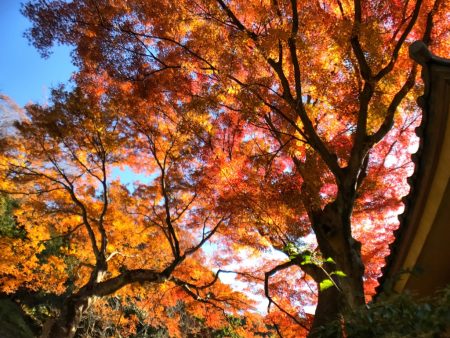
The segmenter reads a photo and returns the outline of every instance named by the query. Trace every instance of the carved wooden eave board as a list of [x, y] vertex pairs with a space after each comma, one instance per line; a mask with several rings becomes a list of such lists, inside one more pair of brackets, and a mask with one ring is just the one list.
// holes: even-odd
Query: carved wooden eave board
[[[422, 124], [416, 130], [421, 142], [417, 153], [412, 158], [415, 164], [414, 174], [407, 180], [411, 188], [409, 195], [404, 198], [405, 208], [403, 214], [399, 216], [400, 224], [399, 228], [395, 233], [395, 239], [390, 247], [391, 251], [382, 270], [383, 274], [379, 281], [378, 293], [393, 287], [393, 291], [400, 292], [408, 290], [419, 296], [427, 296], [444, 287], [450, 283], [450, 118], [450, 60], [443, 59], [432, 54], [422, 42], [416, 42], [410, 46], [410, 56], [422, 66], [422, 76], [425, 87], [424, 95], [419, 98], [418, 102], [423, 110]], [[411, 270], [419, 273], [404, 273]]]

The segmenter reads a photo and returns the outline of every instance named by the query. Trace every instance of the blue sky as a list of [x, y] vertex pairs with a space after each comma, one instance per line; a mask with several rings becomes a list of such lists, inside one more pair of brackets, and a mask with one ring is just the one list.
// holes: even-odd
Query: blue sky
[[[48, 101], [51, 88], [61, 83], [67, 83], [76, 69], [71, 63], [70, 48], [66, 46], [57, 46], [52, 49], [53, 54], [47, 59], [42, 58], [36, 50], [23, 35], [26, 29], [32, 25], [20, 12], [21, 5], [19, 0], [0, 0], [0, 44], [2, 48], [0, 54], [0, 93], [8, 96], [21, 106], [31, 102], [44, 104]], [[132, 188], [133, 182], [138, 181], [148, 183], [154, 179], [154, 175], [147, 176], [133, 172], [130, 167], [121, 169], [115, 167], [112, 173], [113, 178], [119, 177], [123, 183]]]
[[29, 102], [46, 103], [49, 95], [50, 88], [55, 86], [60, 83], [67, 83], [75, 69], [71, 62], [70, 53], [70, 49], [64, 46], [60, 46], [53, 49], [53, 53], [49, 59], [43, 59], [36, 50], [23, 36], [24, 31], [31, 25], [27, 19], [20, 14], [20, 9], [21, 5], [19, 0], [0, 0], [0, 44], [1, 48], [0, 57], [0, 93], [7, 95], [22, 106]]

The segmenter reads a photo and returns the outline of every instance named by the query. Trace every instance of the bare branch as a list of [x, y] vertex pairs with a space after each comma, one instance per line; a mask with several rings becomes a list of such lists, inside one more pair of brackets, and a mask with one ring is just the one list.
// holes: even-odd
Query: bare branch
[[357, 59], [360, 71], [361, 77], [366, 81], [372, 81], [372, 75], [370, 67], [368, 64], [358, 37], [360, 31], [360, 27], [362, 23], [362, 15], [361, 0], [354, 0], [354, 20], [352, 32], [352, 36], [350, 40], [353, 51]]
[[377, 82], [379, 80], [389, 73], [393, 68], [398, 57], [399, 52], [404, 42], [414, 26], [420, 13], [420, 9], [422, 4], [422, 0], [417, 0], [413, 12], [412, 16], [407, 26], [400, 37], [395, 46], [392, 54], [391, 59], [388, 64], [377, 73], [374, 78]]
[[399, 105], [403, 99], [414, 85], [417, 72], [417, 64], [414, 63], [408, 77], [406, 81], [402, 87], [395, 95], [387, 110], [387, 114], [381, 126], [373, 135], [369, 136], [369, 142], [372, 144], [379, 142], [389, 131], [393, 126], [395, 113]]
[[270, 306], [272, 303], [281, 311], [289, 317], [296, 323], [308, 331], [308, 327], [297, 318], [285, 310], [270, 296], [269, 287], [269, 278], [278, 272], [288, 268], [292, 266], [297, 265], [297, 262], [293, 260], [286, 262], [279, 265], [275, 267], [269, 271], [265, 273], [264, 287], [265, 295], [269, 301], [268, 307], [268, 311], [270, 311]]
[[291, 35], [288, 40], [288, 43], [290, 51], [291, 58], [294, 69], [294, 74], [296, 94], [297, 106], [303, 106], [302, 96], [301, 75], [299, 61], [297, 55], [297, 51], [296, 40], [299, 28], [299, 24], [297, 6], [297, 0], [291, 0], [292, 11], [293, 21], [292, 26]]
[[422, 40], [428, 46], [431, 42], [431, 35], [434, 24], [433, 23], [434, 14], [436, 13], [441, 3], [441, 0], [436, 0], [431, 10], [428, 14], [427, 17], [426, 26]]
[[208, 233], [203, 233], [203, 235], [201, 241], [195, 246], [191, 248], [186, 250], [183, 256], [186, 256], [191, 254], [198, 250], [206, 242], [215, 234], [222, 223], [226, 218], [227, 217], [222, 217], [214, 227], [214, 228], [207, 232]]
[[257, 37], [256, 33], [253, 32], [247, 29], [231, 10], [225, 3], [223, 0], [217, 0], [217, 1], [221, 7], [236, 26], [238, 29], [246, 33], [251, 39], [256, 41], [258, 37]]

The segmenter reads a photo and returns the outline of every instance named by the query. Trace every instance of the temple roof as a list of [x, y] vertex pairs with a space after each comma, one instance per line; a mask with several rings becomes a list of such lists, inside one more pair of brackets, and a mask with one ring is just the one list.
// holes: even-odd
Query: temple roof
[[394, 233], [395, 237], [394, 242], [390, 246], [390, 252], [380, 278], [377, 293], [393, 290], [397, 292], [408, 290], [419, 296], [427, 296], [444, 287], [450, 283], [450, 123], [450, 61], [436, 56], [431, 53], [423, 42], [417, 41], [410, 46], [410, 57], [422, 66], [422, 77], [425, 86], [424, 95], [417, 100], [423, 111], [422, 124], [415, 130], [421, 142], [418, 151], [412, 157], [415, 167], [414, 174], [407, 179], [411, 189], [409, 193], [403, 200], [405, 207], [404, 212], [399, 216], [400, 226]]

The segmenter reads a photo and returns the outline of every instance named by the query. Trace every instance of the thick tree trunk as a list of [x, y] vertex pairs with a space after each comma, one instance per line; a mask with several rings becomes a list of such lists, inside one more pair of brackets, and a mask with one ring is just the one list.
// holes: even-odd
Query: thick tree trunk
[[43, 332], [42, 338], [70, 338], [74, 337], [82, 319], [83, 314], [90, 306], [96, 295], [100, 293], [102, 289], [108, 290], [108, 286], [113, 286], [112, 292], [114, 291], [119, 287], [123, 286], [124, 278], [115, 278], [110, 280], [114, 283], [109, 282], [103, 283], [102, 282], [107, 272], [107, 267], [106, 260], [102, 259], [97, 264], [91, 275], [90, 279], [87, 284], [76, 293], [69, 296], [64, 305], [58, 318], [53, 323], [48, 331], [49, 332]]
[[[128, 270], [123, 272], [119, 275], [101, 282], [106, 272], [101, 271], [97, 273], [95, 282], [89, 283], [79, 290], [79, 291], [68, 298], [58, 318], [53, 324], [49, 330], [43, 333], [42, 338], [73, 338], [80, 324], [83, 315], [96, 297], [102, 297], [112, 294], [126, 285], [133, 283], [160, 283], [166, 280], [176, 265], [175, 262], [162, 272], [146, 269], [142, 269]], [[179, 259], [176, 263], [180, 262]]]
[[74, 296], [69, 298], [64, 307], [60, 315], [56, 321], [54, 321], [50, 328], [47, 332], [43, 332], [42, 338], [73, 338], [81, 322], [82, 316], [93, 300], [94, 297], [80, 297]]
[[339, 290], [335, 287], [332, 287], [323, 291], [319, 291], [317, 307], [315, 313], [314, 321], [308, 337], [318, 337], [317, 333], [317, 329], [329, 323], [339, 319], [339, 315], [342, 310], [342, 305], [343, 301], [342, 296]]
[[[362, 288], [362, 282], [346, 277], [341, 278], [336, 278], [335, 281], [339, 288], [334, 286], [325, 290], [319, 291], [318, 302], [312, 327], [308, 336], [309, 338], [320, 337], [324, 338], [323, 334], [318, 336], [317, 331], [319, 328], [332, 322], [341, 320], [346, 311], [357, 308], [364, 305], [364, 294]], [[337, 334], [333, 334], [332, 337], [335, 338]]]
[[[319, 291], [318, 303], [312, 328], [309, 337], [316, 337], [315, 331], [320, 327], [335, 320], [339, 320], [346, 311], [355, 309], [365, 304], [363, 282], [364, 266], [361, 260], [360, 243], [352, 238], [350, 225], [351, 207], [346, 208], [340, 197], [336, 201], [329, 204], [322, 210], [314, 214], [312, 218], [313, 228], [315, 232], [320, 250], [324, 258], [331, 258], [336, 263], [326, 263], [322, 266], [332, 278], [336, 285], [324, 290]], [[313, 277], [318, 285], [319, 289], [320, 282], [329, 277], [324, 273]], [[345, 276], [341, 277], [332, 273], [338, 271], [344, 272]]]

